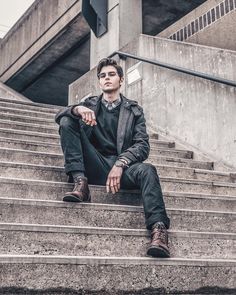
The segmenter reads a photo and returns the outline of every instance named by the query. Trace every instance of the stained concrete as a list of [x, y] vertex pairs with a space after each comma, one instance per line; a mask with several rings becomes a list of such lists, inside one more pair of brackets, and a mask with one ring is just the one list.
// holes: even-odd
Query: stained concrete
[[[217, 19], [213, 22], [193, 35], [187, 38], [186, 41], [187, 42], [220, 48], [232, 50], [236, 51], [236, 36], [235, 31], [236, 15], [236, 11], [235, 9]], [[205, 14], [220, 3], [225, 3], [225, 1], [219, 0], [208, 0], [198, 7], [173, 24], [166, 28], [158, 34], [159, 37], [163, 37], [167, 38], [184, 27], [189, 24], [196, 19]]]

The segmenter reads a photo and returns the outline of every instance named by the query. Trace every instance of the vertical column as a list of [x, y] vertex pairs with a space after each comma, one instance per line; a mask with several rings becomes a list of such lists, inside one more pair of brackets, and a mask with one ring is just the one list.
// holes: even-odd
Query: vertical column
[[99, 60], [107, 56], [113, 52], [122, 48], [123, 46], [142, 33], [142, 0], [108, 0], [108, 32], [99, 38], [97, 38], [91, 30], [90, 57], [90, 69], [96, 66]]

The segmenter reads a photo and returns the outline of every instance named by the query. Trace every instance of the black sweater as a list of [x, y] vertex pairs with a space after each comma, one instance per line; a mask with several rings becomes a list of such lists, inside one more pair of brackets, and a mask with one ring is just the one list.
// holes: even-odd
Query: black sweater
[[94, 146], [102, 155], [106, 156], [113, 155], [117, 155], [117, 132], [118, 122], [120, 110], [120, 105], [115, 108], [111, 110], [109, 110], [101, 103], [96, 119], [97, 123], [97, 125], [93, 127], [93, 130], [90, 139], [91, 142]]

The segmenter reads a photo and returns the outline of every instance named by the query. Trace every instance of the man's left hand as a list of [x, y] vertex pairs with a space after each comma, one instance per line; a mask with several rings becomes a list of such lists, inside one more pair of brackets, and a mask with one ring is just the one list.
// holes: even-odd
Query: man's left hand
[[119, 191], [120, 187], [120, 182], [123, 171], [123, 169], [122, 167], [118, 167], [114, 165], [108, 175], [108, 176], [106, 184], [106, 190], [109, 194], [110, 191], [114, 194]]

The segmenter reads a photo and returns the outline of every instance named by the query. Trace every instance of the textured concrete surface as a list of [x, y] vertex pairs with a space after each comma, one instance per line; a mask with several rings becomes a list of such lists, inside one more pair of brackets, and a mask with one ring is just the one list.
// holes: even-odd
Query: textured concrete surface
[[[127, 206], [122, 206], [106, 204], [65, 203], [52, 201], [38, 200], [5, 199], [1, 198], [0, 219], [1, 222], [17, 223], [69, 225], [82, 226], [89, 226], [129, 228], [145, 228], [143, 210], [141, 207]], [[215, 232], [230, 231], [235, 233], [235, 228], [236, 218], [233, 212], [226, 212], [198, 210], [172, 209], [167, 210], [171, 220], [171, 229], [178, 230], [206, 231]]]
[[[67, 88], [70, 83], [86, 72], [89, 68], [89, 42], [87, 42], [89, 31], [89, 27], [81, 14], [81, 0], [61, 0], [48, 2], [44, 0], [42, 1], [35, 1], [31, 7], [15, 25], [1, 42], [0, 49], [2, 60], [0, 67], [0, 79], [11, 87], [36, 101], [63, 105], [67, 105]], [[79, 67], [74, 67], [75, 63]]]
[[[142, 79], [130, 85], [125, 84], [126, 87], [124, 92], [127, 96], [137, 100], [143, 106], [147, 121], [148, 126], [158, 133], [174, 138], [185, 146], [186, 148], [194, 151], [196, 155], [199, 153], [207, 155], [212, 158], [218, 167], [226, 166], [232, 169], [236, 167], [234, 126], [236, 126], [236, 117], [235, 88], [193, 77], [162, 68], [153, 66], [146, 63], [140, 63], [138, 69], [141, 74]], [[234, 51], [224, 50], [187, 43], [173, 41], [155, 37], [150, 37], [142, 35], [137, 41], [124, 48], [122, 51], [136, 53], [143, 57], [149, 58], [190, 69], [206, 73], [227, 79], [235, 81], [236, 79], [234, 68], [236, 61], [236, 55]], [[126, 71], [138, 61], [127, 59], [125, 65]]]
[[[63, 227], [15, 224], [0, 224], [0, 229], [1, 243], [0, 248], [1, 254], [49, 255], [89, 256], [118, 256], [141, 257], [146, 255], [147, 248], [150, 242], [149, 233], [144, 230], [140, 230], [89, 228]], [[236, 234], [224, 233], [225, 234], [217, 233], [179, 232], [169, 231], [169, 244], [171, 252], [171, 257], [200, 258], [202, 259], [207, 258], [236, 259], [236, 254], [235, 250], [236, 242]]]
[[20, 101], [30, 101], [30, 100], [22, 95], [21, 95], [17, 92], [15, 91], [11, 88], [4, 84], [0, 81], [0, 97], [3, 97], [7, 99], [14, 99]]
[[131, 0], [127, 1], [119, 0], [108, 1], [108, 32], [99, 38], [96, 38], [93, 32], [91, 32], [90, 63], [90, 69], [97, 65], [98, 61], [117, 50], [118, 50], [138, 36], [142, 33], [142, 0]]
[[[27, 161], [23, 162], [19, 160], [24, 158], [19, 157], [18, 162], [9, 164], [8, 159], [2, 159], [1, 158], [0, 165], [2, 169], [0, 173], [1, 176], [11, 176], [11, 172], [16, 176], [22, 176], [19, 178], [28, 178], [32, 179], [45, 180], [49, 179], [52, 181], [57, 181], [62, 178], [63, 173], [65, 177], [62, 179], [67, 179], [64, 170], [63, 166], [57, 166], [54, 162], [52, 166], [47, 163], [43, 165], [38, 163], [34, 164]], [[227, 182], [231, 183], [235, 183], [235, 174], [227, 173], [222, 173], [219, 171], [207, 170], [190, 168], [186, 167], [178, 167], [169, 165], [155, 164], [159, 177], [163, 178], [170, 177], [173, 179], [189, 179], [202, 181]], [[55, 153], [61, 152], [60, 147], [52, 144], [47, 146], [43, 143], [37, 147], [35, 145], [24, 143], [26, 144], [21, 143], [16, 140], [8, 139], [9, 143], [7, 144], [2, 144], [2, 140], [0, 137], [0, 142], [3, 147], [11, 148], [11, 152], [17, 154], [14, 149], [19, 146], [20, 150], [36, 152], [35, 150], [40, 150], [40, 152], [48, 152], [48, 146], [51, 152], [55, 149]], [[9, 159], [15, 158], [11, 156]], [[32, 148], [31, 150], [28, 148]]]
[[[168, 261], [148, 259], [144, 260], [126, 260], [122, 263], [119, 258], [115, 260], [109, 259], [78, 258], [66, 259], [52, 259], [48, 260], [38, 257], [24, 258], [24, 264], [20, 263], [23, 259], [19, 258], [11, 259], [13, 263], [6, 262], [11, 260], [6, 257], [1, 265], [0, 276], [7, 278], [2, 281], [2, 287], [26, 287], [31, 290], [38, 289], [45, 290], [50, 284], [50, 288], [56, 288], [56, 287], [88, 291], [102, 290], [114, 292], [123, 291], [133, 291], [144, 290], [151, 287], [156, 292], [161, 289], [167, 293], [178, 294], [178, 291], [191, 292], [201, 288], [216, 289], [224, 288], [229, 290], [235, 288], [235, 267], [230, 263], [205, 260], [195, 261]], [[71, 259], [75, 264], [70, 263]]]
[[[32, 181], [19, 179], [5, 178], [0, 177], [0, 191], [1, 197], [16, 198], [28, 199], [55, 200], [61, 201], [65, 192], [70, 190], [73, 188], [68, 185], [63, 185], [59, 182], [56, 183], [52, 182], [53, 178], [44, 169], [47, 179], [51, 179], [51, 183], [46, 184], [41, 181]], [[180, 209], [209, 210], [217, 211], [234, 212], [236, 209], [236, 201], [235, 197], [216, 194], [207, 194], [192, 192], [182, 192], [163, 190], [166, 206], [170, 208]], [[94, 186], [90, 185], [90, 189], [93, 203], [133, 205], [141, 205], [142, 203], [139, 191], [122, 191], [114, 195], [105, 192], [105, 187]], [[36, 171], [41, 169], [32, 167], [29, 170], [32, 179], [38, 173], [43, 174], [42, 170], [39, 172]], [[65, 181], [65, 175], [61, 173], [61, 180], [58, 175], [57, 181]], [[11, 174], [15, 176], [14, 170], [12, 169]], [[22, 170], [22, 175], [26, 177], [25, 172]], [[1, 165], [2, 169], [6, 169], [6, 166]], [[13, 166], [13, 164], [8, 164], [9, 166]], [[8, 169], [8, 170], [10, 174], [10, 169]]]
[[[233, 10], [218, 19], [203, 29], [199, 31], [190, 37], [187, 38], [186, 41], [191, 43], [198, 44], [215, 47], [219, 48], [232, 50], [236, 51], [235, 40], [235, 31], [236, 11]], [[194, 21], [199, 17], [203, 15], [221, 3], [224, 4], [224, 9], [227, 1], [217, 0], [209, 0], [204, 2], [201, 6], [199, 6], [194, 10], [189, 13], [179, 20], [158, 34], [159, 37], [163, 37], [167, 38], [187, 25]], [[232, 0], [229, 2], [233, 2]]]

